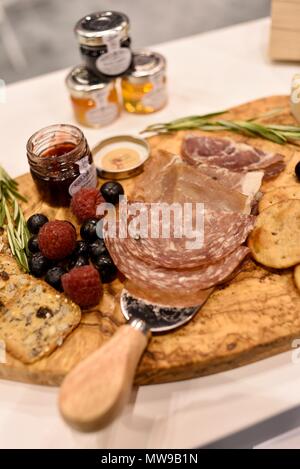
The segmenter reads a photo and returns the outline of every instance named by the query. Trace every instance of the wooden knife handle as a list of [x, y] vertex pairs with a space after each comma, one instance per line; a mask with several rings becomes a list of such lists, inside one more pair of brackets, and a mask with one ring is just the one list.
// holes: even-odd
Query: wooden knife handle
[[128, 400], [132, 388], [135, 371], [142, 354], [146, 347], [151, 333], [145, 329], [145, 323], [138, 319], [134, 319], [130, 323], [120, 327], [113, 337], [104, 345], [76, 366], [67, 376], [61, 386], [59, 397], [59, 409], [66, 422], [71, 426], [81, 431], [96, 431], [111, 421], [123, 407]]

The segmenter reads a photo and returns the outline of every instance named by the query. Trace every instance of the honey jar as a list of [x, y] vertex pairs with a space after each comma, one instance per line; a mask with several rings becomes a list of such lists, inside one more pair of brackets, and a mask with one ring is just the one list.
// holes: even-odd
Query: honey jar
[[85, 126], [98, 128], [112, 123], [118, 116], [120, 112], [120, 106], [115, 80], [109, 81], [101, 79], [93, 74], [84, 66], [79, 65], [71, 70], [66, 79], [66, 83], [69, 90], [71, 100], [76, 120], [81, 124]]
[[97, 176], [96, 169], [90, 149], [85, 137], [80, 129], [74, 126], [65, 124], [47, 126], [33, 134], [29, 139], [27, 143], [27, 156], [32, 177], [40, 194], [42, 200], [53, 206], [68, 206], [71, 198], [77, 191], [84, 187], [93, 188], [97, 186]]
[[133, 62], [131, 71], [126, 76], [122, 77], [121, 84], [123, 103], [126, 110], [131, 113], [138, 113], [145, 114], [154, 112], [160, 110], [166, 105], [167, 101], [166, 72], [166, 60], [161, 54], [145, 50], [133, 52]]
[[78, 21], [75, 27], [75, 34], [79, 43], [81, 55], [83, 61], [87, 68], [100, 77], [117, 77], [125, 73], [129, 69], [132, 60], [131, 41], [129, 34], [130, 25], [128, 17], [123, 13], [112, 11], [104, 11], [87, 15]]

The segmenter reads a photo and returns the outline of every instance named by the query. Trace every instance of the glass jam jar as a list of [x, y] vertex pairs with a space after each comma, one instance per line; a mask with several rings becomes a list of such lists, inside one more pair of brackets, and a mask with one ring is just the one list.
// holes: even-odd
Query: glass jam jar
[[68, 206], [71, 198], [77, 191], [83, 187], [96, 187], [97, 183], [96, 169], [93, 160], [91, 152], [85, 137], [80, 129], [74, 126], [65, 124], [47, 126], [33, 134], [27, 142], [27, 156], [32, 177], [41, 196], [42, 200], [53, 206]]
[[128, 17], [125, 14], [113, 11], [105, 11], [91, 14], [90, 14], [79, 20], [75, 27], [75, 34], [78, 40], [83, 61], [87, 68], [101, 77], [117, 77], [127, 72], [131, 64], [132, 58], [132, 53], [130, 48], [131, 42], [129, 35], [130, 26]]
[[131, 113], [148, 114], [160, 110], [166, 105], [167, 101], [166, 72], [166, 60], [161, 54], [145, 50], [133, 52], [133, 62], [131, 70], [126, 76], [122, 77], [121, 84], [123, 103], [126, 110]]
[[84, 66], [77, 66], [71, 70], [66, 79], [66, 84], [69, 90], [75, 116], [78, 122], [85, 126], [97, 128], [110, 124], [120, 115], [120, 105], [115, 80], [105, 81], [92, 73]]

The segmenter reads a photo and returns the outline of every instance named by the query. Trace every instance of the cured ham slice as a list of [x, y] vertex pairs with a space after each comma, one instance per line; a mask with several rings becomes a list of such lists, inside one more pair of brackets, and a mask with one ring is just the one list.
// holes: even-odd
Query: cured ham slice
[[[147, 216], [148, 224], [148, 228], [143, 237], [128, 234], [126, 241], [126, 249], [136, 257], [148, 263], [153, 266], [171, 268], [193, 268], [218, 261], [232, 252], [242, 244], [246, 240], [254, 225], [255, 217], [250, 215], [246, 215], [241, 213], [204, 210], [204, 220], [203, 231], [204, 237], [201, 248], [195, 246], [196, 237], [188, 237], [186, 236], [176, 237], [174, 231], [174, 219], [171, 219], [169, 230], [170, 236], [163, 238], [162, 236], [156, 237], [153, 236], [154, 231], [158, 234], [162, 235], [164, 227], [164, 220], [162, 216], [158, 217], [155, 221], [151, 216], [151, 204], [146, 204], [142, 207]], [[195, 219], [193, 220], [192, 227], [196, 227]], [[130, 221], [134, 220], [133, 216]]]
[[203, 136], [195, 136], [191, 135], [184, 138], [182, 145], [182, 157], [188, 163], [197, 166], [203, 164], [218, 167], [225, 168], [233, 172], [264, 170], [266, 177], [274, 177], [285, 168], [283, 155], [276, 153], [266, 152], [243, 143], [237, 142], [228, 138], [218, 138]]
[[152, 157], [145, 169], [144, 173], [138, 177], [135, 189], [132, 195], [132, 199], [149, 202], [183, 203], [190, 202], [199, 202], [204, 204], [206, 209], [250, 213], [248, 196], [236, 190], [232, 190], [201, 171], [182, 162], [181, 158], [164, 151], [157, 151]]

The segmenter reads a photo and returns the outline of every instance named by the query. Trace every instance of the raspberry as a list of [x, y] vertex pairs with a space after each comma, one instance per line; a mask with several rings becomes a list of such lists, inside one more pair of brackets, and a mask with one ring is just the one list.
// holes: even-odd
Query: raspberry
[[75, 248], [76, 244], [76, 232], [72, 224], [67, 221], [54, 220], [44, 224], [40, 230], [38, 236], [38, 243], [40, 250], [44, 256], [49, 259], [56, 260], [62, 259], [71, 254]]
[[72, 300], [80, 306], [83, 307], [93, 306], [98, 304], [102, 295], [103, 291], [98, 271], [93, 267], [89, 265], [74, 268], [62, 276], [62, 283], [64, 291]]
[[84, 188], [76, 192], [72, 198], [71, 203], [71, 209], [77, 218], [80, 224], [81, 223], [90, 218], [96, 217], [96, 210], [98, 205], [105, 201], [103, 197], [97, 189], [91, 188]]

